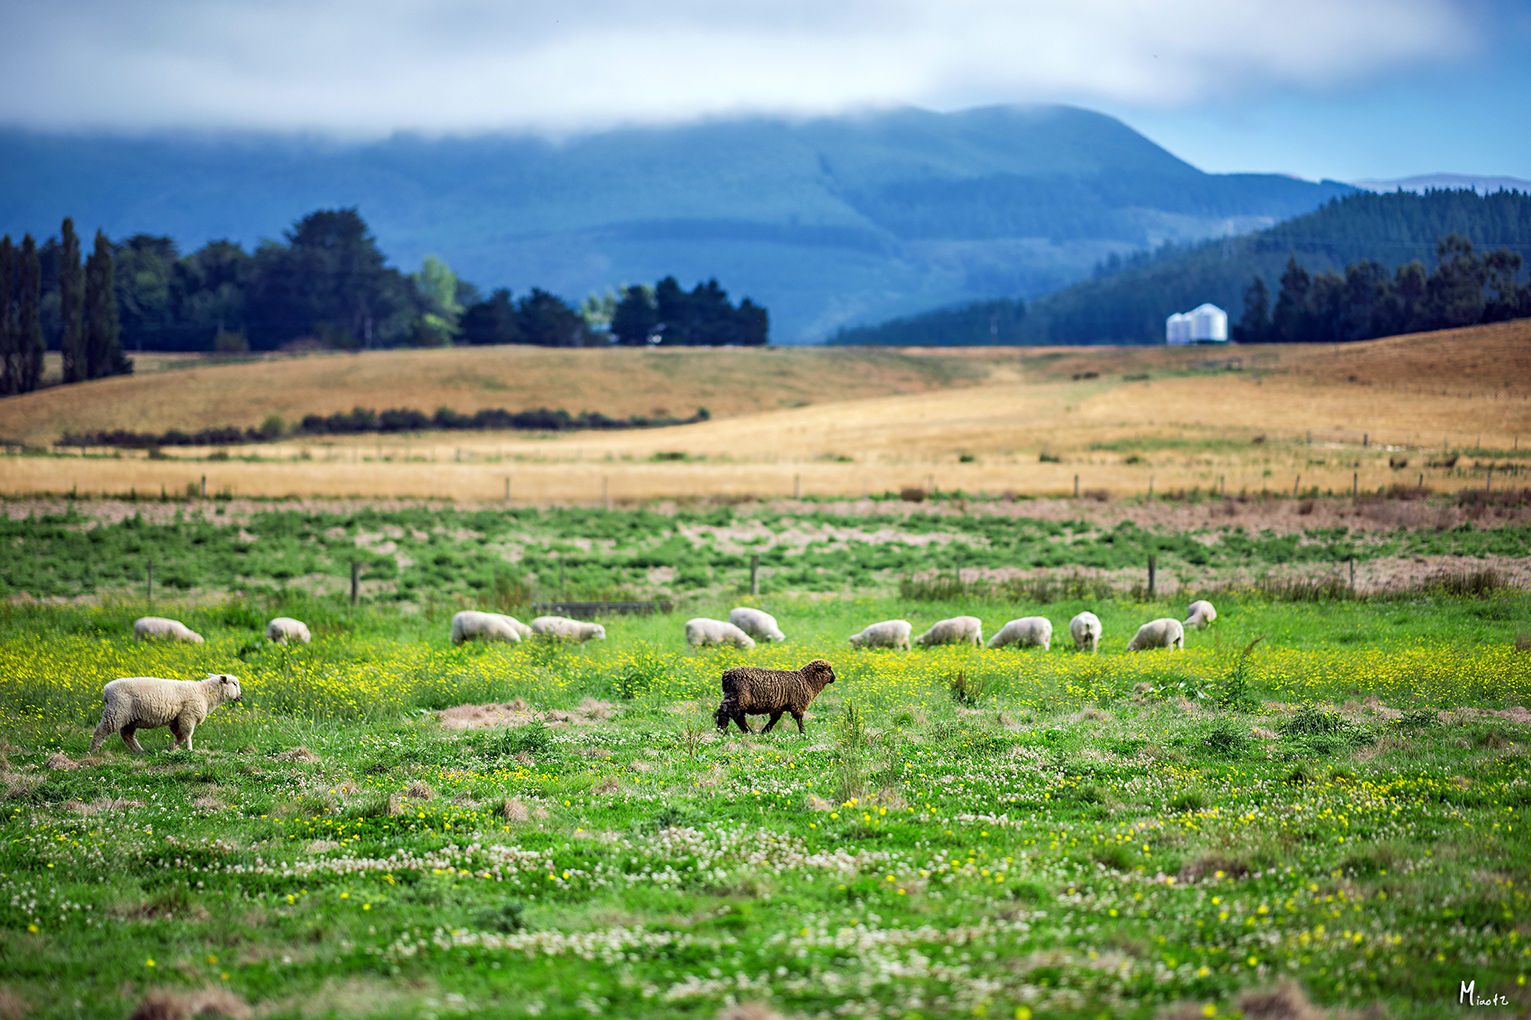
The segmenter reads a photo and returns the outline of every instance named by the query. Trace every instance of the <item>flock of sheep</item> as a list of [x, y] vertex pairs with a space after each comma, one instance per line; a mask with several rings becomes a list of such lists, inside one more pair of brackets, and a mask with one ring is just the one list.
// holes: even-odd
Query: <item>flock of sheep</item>
[[[229, 674], [209, 674], [205, 681], [185, 681], [148, 677], [120, 678], [105, 685], [103, 717], [90, 742], [91, 755], [115, 732], [135, 754], [144, 750], [134, 737], [137, 729], [167, 726], [178, 744], [190, 751], [194, 729], [220, 704], [241, 699], [239, 679]], [[804, 711], [835, 675], [831, 663], [817, 658], [798, 670], [777, 670], [745, 666], [725, 670], [721, 678], [723, 697], [714, 719], [721, 730], [734, 723], [747, 733], [746, 715], [771, 715], [763, 732], [770, 730], [784, 713], [790, 713], [802, 731]], [[453, 617], [450, 637], [454, 644], [477, 640], [517, 643], [535, 636], [583, 641], [606, 638], [603, 625], [555, 616], [537, 617], [528, 625], [508, 615], [464, 610]], [[981, 619], [964, 615], [936, 622], [925, 633], [911, 639], [912, 625], [903, 619], [873, 623], [848, 639], [852, 647], [910, 649], [912, 645], [983, 644]], [[773, 616], [756, 608], [736, 607], [726, 621], [697, 617], [685, 623], [686, 640], [690, 646], [727, 645], [746, 649], [755, 647], [756, 640], [775, 642], [786, 638]], [[1192, 602], [1186, 621], [1163, 617], [1141, 625], [1126, 650], [1182, 649], [1185, 627], [1204, 628], [1218, 616], [1209, 601]], [[1053, 625], [1046, 617], [1032, 616], [1009, 621], [988, 641], [987, 648], [1050, 647]], [[201, 643], [205, 639], [177, 620], [146, 616], [134, 622], [135, 637]], [[1068, 625], [1076, 650], [1096, 652], [1103, 632], [1100, 618], [1088, 611], [1077, 614]], [[300, 620], [281, 616], [267, 623], [266, 638], [274, 643], [311, 642], [310, 629]]]
[[[938, 621], [921, 635], [911, 638], [912, 626], [907, 620], [890, 620], [872, 624], [848, 639], [853, 647], [883, 647], [910, 650], [912, 643], [927, 647], [950, 644], [983, 645], [982, 620], [972, 616], [961, 616]], [[1209, 601], [1199, 600], [1190, 604], [1187, 619], [1161, 618], [1142, 624], [1126, 647], [1126, 651], [1141, 651], [1159, 648], [1182, 649], [1185, 628], [1203, 629], [1217, 617], [1216, 610]], [[1008, 621], [987, 643], [986, 648], [1031, 647], [1050, 649], [1053, 625], [1047, 618], [1033, 615]], [[1103, 634], [1102, 622], [1094, 613], [1083, 611], [1069, 622], [1069, 632], [1077, 651], [1096, 652]]]

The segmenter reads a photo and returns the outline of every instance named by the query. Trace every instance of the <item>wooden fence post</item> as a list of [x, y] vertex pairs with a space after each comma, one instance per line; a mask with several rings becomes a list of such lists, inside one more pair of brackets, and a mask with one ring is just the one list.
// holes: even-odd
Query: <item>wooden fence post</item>
[[1073, 495], [1076, 500], [1079, 496], [1079, 474], [1074, 474], [1074, 490]]
[[1156, 555], [1150, 554], [1148, 558], [1148, 598], [1152, 600], [1155, 596], [1156, 582]]
[[147, 562], [147, 601], [152, 609], [153, 595], [153, 562], [152, 559]]
[[360, 561], [354, 560], [351, 563], [351, 582], [350, 601], [352, 606], [358, 605], [359, 601], [359, 587], [361, 568]]
[[759, 581], [758, 577], [759, 565], [759, 554], [752, 554], [750, 566], [750, 595], [759, 595]]

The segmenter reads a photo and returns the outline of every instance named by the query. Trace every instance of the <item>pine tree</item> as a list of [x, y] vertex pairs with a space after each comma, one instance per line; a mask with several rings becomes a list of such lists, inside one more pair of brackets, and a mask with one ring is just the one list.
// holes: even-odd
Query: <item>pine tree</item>
[[30, 392], [36, 389], [41, 381], [45, 348], [40, 317], [41, 293], [41, 264], [35, 240], [30, 234], [25, 234], [22, 243], [17, 274], [18, 288], [18, 324], [17, 343], [20, 365], [17, 392]]
[[1263, 279], [1256, 274], [1245, 293], [1243, 315], [1235, 330], [1235, 339], [1241, 343], [1259, 343], [1268, 341], [1271, 328], [1269, 291]]
[[1311, 318], [1309, 311], [1309, 293], [1312, 281], [1309, 271], [1297, 262], [1294, 251], [1290, 256], [1281, 278], [1281, 286], [1272, 315], [1272, 327], [1277, 340], [1290, 343], [1310, 340]]
[[83, 275], [80, 256], [80, 244], [71, 219], [67, 217], [62, 221], [58, 274], [62, 326], [61, 347], [63, 366], [63, 382], [68, 383], [83, 381], [90, 377], [82, 320], [83, 292]]
[[0, 241], [0, 396], [18, 393], [20, 365], [15, 303], [16, 271], [15, 249], [8, 233]]
[[93, 252], [87, 260], [85, 286], [87, 372], [88, 379], [131, 372], [131, 363], [124, 357], [119, 340], [119, 321], [115, 291], [112, 246], [102, 231], [97, 231]]

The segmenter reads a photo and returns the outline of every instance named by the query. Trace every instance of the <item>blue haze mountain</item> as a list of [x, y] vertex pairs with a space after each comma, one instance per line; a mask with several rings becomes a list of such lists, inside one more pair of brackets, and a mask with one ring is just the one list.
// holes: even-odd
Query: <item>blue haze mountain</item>
[[591, 291], [675, 275], [684, 286], [716, 277], [736, 300], [747, 295], [770, 310], [773, 342], [819, 341], [838, 329], [973, 300], [1035, 297], [1085, 277], [1109, 255], [1263, 228], [1354, 190], [1338, 182], [1311, 183], [1279, 175], [1202, 173], [1111, 117], [1074, 107], [987, 107], [943, 115], [914, 109], [796, 121], [760, 118], [609, 131], [557, 141], [522, 136], [396, 137], [361, 144], [293, 137], [50, 135], [0, 131], [0, 232], [48, 234], [65, 214], [116, 239], [139, 233], [170, 234], [184, 253], [221, 237], [252, 247], [316, 208], [357, 207], [394, 263], [408, 269], [433, 252], [485, 292], [503, 285], [522, 295], [536, 285], [574, 302]]

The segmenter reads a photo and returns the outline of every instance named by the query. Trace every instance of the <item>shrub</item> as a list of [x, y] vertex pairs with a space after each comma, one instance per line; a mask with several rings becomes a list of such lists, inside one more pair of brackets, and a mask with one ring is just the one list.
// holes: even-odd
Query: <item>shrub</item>
[[1235, 723], [1227, 719], [1219, 719], [1201, 743], [1205, 748], [1215, 754], [1226, 756], [1234, 756], [1243, 752], [1251, 739]]
[[969, 678], [965, 670], [959, 670], [954, 674], [950, 675], [948, 685], [949, 692], [954, 701], [965, 706], [974, 706], [985, 696], [987, 684], [984, 679], [979, 677]]

